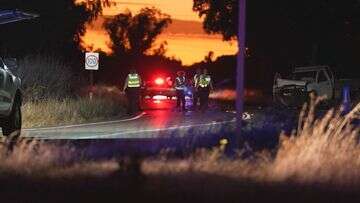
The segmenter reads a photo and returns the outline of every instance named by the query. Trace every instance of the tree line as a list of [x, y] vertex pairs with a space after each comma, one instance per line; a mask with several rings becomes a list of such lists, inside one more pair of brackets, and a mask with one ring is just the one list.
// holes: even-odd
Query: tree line
[[[336, 67], [339, 72], [357, 74], [357, 68], [360, 64], [357, 54], [360, 50], [359, 30], [360, 26], [360, 6], [358, 0], [351, 0], [340, 2], [335, 0], [301, 1], [291, 1], [283, 0], [271, 1], [249, 0], [247, 15], [247, 46], [251, 53], [248, 63], [247, 73], [254, 71], [266, 72], [287, 71], [292, 65], [327, 64]], [[38, 54], [49, 53], [60, 58], [72, 67], [72, 71], [81, 74], [85, 74], [82, 70], [84, 50], [80, 47], [81, 37], [85, 31], [85, 24], [93, 20], [102, 13], [103, 7], [110, 6], [115, 2], [107, 0], [86, 0], [82, 3], [77, 3], [73, 0], [56, 0], [52, 1], [32, 0], [10, 0], [2, 2], [2, 9], [18, 9], [39, 14], [40, 18], [33, 20], [0, 27], [0, 51], [2, 55], [9, 55], [21, 58], [34, 53]], [[169, 67], [177, 69], [182, 67], [182, 62], [164, 57], [166, 49], [166, 43], [162, 44], [157, 50], [152, 49], [157, 36], [172, 22], [170, 16], [154, 8], [144, 8], [137, 15], [130, 12], [121, 13], [107, 20], [104, 25], [104, 29], [109, 33], [113, 54], [109, 56], [102, 52], [104, 68], [99, 79], [105, 81], [117, 74], [123, 74], [131, 66], [137, 66], [144, 70], [154, 67]], [[205, 30], [210, 34], [221, 33], [224, 40], [236, 39], [238, 19], [238, 0], [194, 0], [193, 9], [204, 19], [203, 24]], [[212, 63], [208, 59], [208, 63], [202, 63], [201, 67], [205, 67]], [[154, 51], [149, 56], [149, 50]], [[199, 67], [199, 63], [193, 66]]]
[[[272, 82], [272, 78], [268, 76], [277, 72], [290, 72], [292, 67], [306, 65], [330, 65], [335, 71], [339, 77], [355, 77], [360, 78], [360, 58], [357, 56], [360, 50], [360, 2], [356, 0], [341, 1], [333, 0], [319, 0], [315, 1], [311, 0], [294, 1], [282, 0], [270, 1], [254, 0], [247, 0], [247, 45], [252, 55], [247, 59], [246, 74], [250, 77], [246, 77], [248, 84], [261, 83], [263, 87], [271, 87]], [[194, 0], [193, 9], [196, 12], [204, 19], [203, 24], [204, 29], [210, 34], [222, 34], [224, 40], [236, 39], [238, 28], [238, 0]], [[224, 64], [235, 64], [235, 56]], [[196, 64], [193, 66], [200, 67], [208, 66], [205, 64]], [[235, 71], [234, 67], [225, 66], [231, 71]], [[221, 64], [222, 59], [215, 62]]]

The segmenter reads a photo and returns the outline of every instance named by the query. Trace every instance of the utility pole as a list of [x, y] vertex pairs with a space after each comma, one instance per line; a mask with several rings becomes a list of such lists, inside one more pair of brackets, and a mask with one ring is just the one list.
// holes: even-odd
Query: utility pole
[[236, 79], [237, 77], [236, 98], [236, 120], [237, 118], [236, 127], [236, 133], [232, 141], [231, 139], [232, 147], [235, 149], [239, 147], [239, 143], [241, 145], [244, 140], [241, 134], [242, 124], [242, 120], [244, 104], [244, 75], [246, 51], [246, 0], [238, 0], [239, 5], [238, 24], [238, 45], [239, 49], [237, 57], [237, 74]]

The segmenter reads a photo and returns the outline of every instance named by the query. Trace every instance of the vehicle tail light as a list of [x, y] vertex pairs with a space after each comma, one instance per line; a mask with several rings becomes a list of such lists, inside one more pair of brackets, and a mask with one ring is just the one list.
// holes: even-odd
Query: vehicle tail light
[[152, 97], [154, 98], [152, 99], [157, 100], [167, 100], [167, 96], [161, 95], [156, 95]]
[[158, 85], [163, 85], [165, 82], [163, 78], [158, 78], [156, 79], [155, 80], [155, 84]]

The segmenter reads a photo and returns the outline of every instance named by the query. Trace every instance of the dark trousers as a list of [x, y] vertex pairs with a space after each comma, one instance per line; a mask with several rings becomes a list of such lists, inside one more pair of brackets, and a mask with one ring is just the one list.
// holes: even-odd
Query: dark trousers
[[197, 107], [199, 100], [199, 93], [197, 89], [195, 89], [193, 93], [193, 108], [194, 110], [198, 108]]
[[180, 108], [181, 106], [182, 110], [185, 110], [185, 101], [186, 103], [185, 98], [184, 90], [176, 90], [177, 100], [177, 107]]
[[126, 94], [128, 102], [128, 113], [130, 114], [134, 114], [138, 112], [140, 108], [140, 101], [139, 88], [127, 88], [126, 90]]
[[199, 87], [198, 93], [200, 98], [200, 109], [202, 110], [206, 110], [208, 107], [209, 97], [210, 91], [209, 87], [203, 87], [205, 88]]

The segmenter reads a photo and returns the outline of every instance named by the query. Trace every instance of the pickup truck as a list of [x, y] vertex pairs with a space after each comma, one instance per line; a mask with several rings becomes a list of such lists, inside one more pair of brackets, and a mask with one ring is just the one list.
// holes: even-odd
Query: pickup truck
[[12, 73], [11, 69], [17, 68], [17, 64], [15, 59], [4, 59], [0, 57], [0, 124], [4, 136], [16, 136], [20, 135], [21, 126], [22, 126], [21, 106], [22, 102], [21, 83], [21, 79]]
[[280, 104], [286, 106], [297, 106], [301, 105], [307, 101], [311, 93], [317, 96], [325, 96], [327, 101], [341, 100], [341, 98], [343, 87], [348, 86], [350, 89], [350, 94], [353, 98], [359, 96], [360, 88], [360, 80], [352, 79], [335, 79], [334, 73], [329, 66], [312, 66], [310, 67], [299, 67], [295, 68], [289, 78], [284, 79], [278, 74], [275, 75], [273, 89], [273, 98], [275, 103]]

